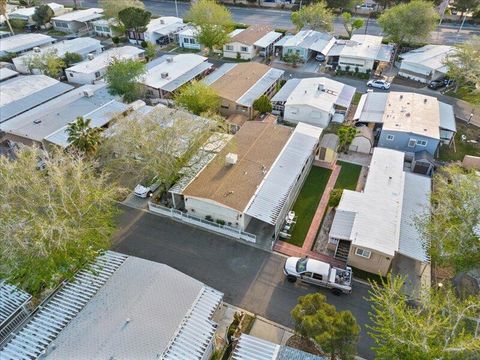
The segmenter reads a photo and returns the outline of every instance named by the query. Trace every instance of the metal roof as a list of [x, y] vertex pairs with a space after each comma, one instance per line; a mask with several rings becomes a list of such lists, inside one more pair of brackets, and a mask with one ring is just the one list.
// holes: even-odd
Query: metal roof
[[341, 210], [337, 210], [336, 212], [330, 229], [329, 236], [333, 238], [348, 240], [352, 240], [351, 235], [356, 213], [354, 212]]
[[249, 335], [242, 333], [236, 345], [232, 355], [232, 360], [276, 360], [280, 349], [280, 345], [275, 344], [265, 340]]
[[301, 79], [295, 78], [287, 81], [279, 91], [272, 97], [271, 101], [274, 102], [286, 102], [291, 93], [292, 93], [299, 83], [300, 83]]
[[163, 36], [167, 36], [180, 30], [186, 26], [185, 24], [181, 23], [171, 23], [173, 24], [169, 24], [159, 29], [152, 31], [155, 33]]
[[402, 58], [402, 63], [409, 63], [414, 64], [433, 70], [440, 71], [446, 73], [447, 71], [447, 66], [443, 63], [448, 55], [453, 53], [455, 49], [454, 47], [445, 45], [427, 45], [420, 48], [411, 51], [406, 53], [400, 54], [399, 57]]
[[439, 100], [440, 122], [440, 128], [451, 131], [456, 132], [456, 126], [455, 119], [454, 110], [453, 106], [440, 101]]
[[214, 65], [208, 62], [204, 62], [202, 63], [173, 80], [164, 86], [162, 89], [169, 92], [172, 92], [181, 87], [181, 86], [194, 79], [205, 71]]
[[372, 92], [368, 92], [362, 96], [359, 103], [354, 116], [354, 120], [357, 120], [361, 122], [367, 122], [382, 123], [386, 105], [388, 97], [388, 93]]
[[16, 76], [19, 73], [6, 67], [3, 68], [0, 68], [0, 81], [3, 81]]
[[204, 78], [203, 81], [205, 84], [210, 85], [212, 84], [234, 68], [239, 64], [237, 63], [225, 63], [213, 72]]
[[258, 47], [265, 48], [272, 44], [273, 43], [282, 36], [282, 33], [271, 31], [258, 40], [254, 43], [254, 46]]
[[220, 305], [224, 294], [210, 287], [204, 286], [192, 307], [186, 315], [179, 328], [162, 355], [162, 359], [167, 360], [169, 359], [174, 360], [180, 359], [187, 360], [199, 360], [203, 359], [205, 354], [213, 340], [217, 326], [212, 320], [213, 315]]
[[88, 9], [72, 11], [62, 15], [58, 16], [52, 18], [53, 21], [62, 21], [69, 22], [71, 21], [86, 22], [101, 18], [103, 15], [104, 10], [100, 8], [88, 8]]
[[0, 330], [4, 323], [30, 300], [31, 296], [27, 293], [13, 285], [8, 284], [4, 281], [0, 281]]
[[335, 152], [339, 144], [339, 139], [338, 135], [331, 133], [322, 136], [319, 146], [320, 147], [333, 149]]
[[284, 71], [282, 70], [271, 68], [248, 90], [237, 100], [237, 103], [244, 106], [251, 107], [254, 101], [264, 94], [271, 86], [277, 82], [279, 78], [283, 76]]
[[44, 75], [30, 75], [28, 76], [18, 76], [2, 83], [2, 94], [16, 94], [19, 96], [14, 96], [10, 102], [0, 106], [0, 123], [29, 110], [75, 88], [71, 85], [54, 80]]
[[299, 122], [293, 133], [255, 193], [252, 200], [245, 213], [255, 218], [272, 225], [276, 224], [279, 215], [282, 211], [291, 189], [294, 187], [298, 177], [308, 159], [312, 154], [319, 141], [323, 129], [318, 127]]
[[430, 260], [422, 242], [421, 237], [415, 224], [416, 219], [429, 213], [430, 209], [431, 180], [429, 177], [411, 173], [405, 173], [405, 180], [403, 196], [402, 211], [402, 215], [400, 227], [400, 239], [398, 252], [409, 257], [422, 262], [426, 262]]
[[29, 33], [27, 34], [20, 34], [7, 37], [1, 39], [0, 44], [0, 54], [7, 53], [17, 53], [32, 49], [35, 47], [41, 46], [55, 42], [54, 38], [43, 34], [33, 33]]
[[356, 90], [356, 88], [351, 86], [345, 85], [341, 90], [336, 101], [336, 105], [341, 106], [347, 108], [349, 108], [355, 94]]
[[276, 360], [326, 360], [326, 358], [311, 354], [297, 349], [286, 346], [282, 346], [280, 349], [278, 356]]
[[57, 292], [45, 302], [41, 304], [38, 309], [24, 325], [14, 333], [7, 343], [0, 349], [0, 358], [7, 360], [26, 359], [35, 359], [45, 352], [58, 335], [77, 315], [97, 292], [109, 279], [122, 264], [126, 260], [127, 256], [109, 251], [97, 258], [92, 265], [79, 272], [72, 281], [68, 282]]
[[[129, 108], [129, 106], [123, 103], [119, 102], [115, 100], [111, 100], [111, 101], [105, 104], [94, 110], [81, 116], [85, 119], [91, 119], [90, 128], [100, 128], [104, 126], [110, 122], [116, 115], [123, 112]], [[57, 145], [65, 148], [69, 145], [67, 132], [68, 124], [49, 135], [45, 137], [45, 140]]]

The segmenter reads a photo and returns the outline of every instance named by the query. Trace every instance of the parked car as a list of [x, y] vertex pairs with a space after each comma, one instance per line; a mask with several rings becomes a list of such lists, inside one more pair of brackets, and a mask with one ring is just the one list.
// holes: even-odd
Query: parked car
[[334, 294], [339, 295], [342, 293], [351, 293], [352, 289], [352, 269], [349, 267], [342, 269], [334, 267], [327, 263], [306, 257], [305, 258], [293, 257], [289, 257], [286, 261], [283, 271], [286, 276], [288, 281], [294, 282], [298, 279], [304, 282], [324, 287], [331, 289]]
[[387, 90], [390, 88], [391, 85], [392, 84], [384, 80], [370, 80], [367, 82], [367, 86], [369, 87], [378, 88], [380, 89]]
[[315, 60], [319, 61], [320, 62], [324, 62], [326, 59], [326, 57], [322, 54], [318, 54], [315, 56]]
[[141, 198], [146, 198], [151, 197], [156, 190], [160, 187], [160, 182], [157, 176], [154, 177], [149, 179], [147, 179], [143, 181], [135, 187], [134, 191], [135, 195]]
[[356, 5], [356, 8], [360, 10], [364, 10], [373, 11], [375, 7], [373, 4], [364, 4], [366, 3], [360, 5]]
[[444, 87], [452, 85], [453, 81], [453, 80], [446, 78], [442, 78], [440, 79], [429, 81], [428, 88], [436, 90]]

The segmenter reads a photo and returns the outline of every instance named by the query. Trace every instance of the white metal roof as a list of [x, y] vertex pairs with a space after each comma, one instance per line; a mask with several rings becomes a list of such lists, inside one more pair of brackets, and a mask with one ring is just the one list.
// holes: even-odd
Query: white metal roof
[[439, 100], [440, 123], [440, 127], [443, 129], [452, 131], [456, 132], [456, 127], [454, 111], [453, 106], [440, 101]]
[[0, 350], [0, 358], [13, 360], [20, 359], [36, 359], [47, 350], [51, 343], [58, 335], [82, 310], [127, 258], [124, 254], [109, 252], [101, 256], [90, 266], [79, 272], [72, 281], [68, 282], [56, 293], [44, 303], [39, 308], [21, 328], [15, 332], [9, 340]]
[[14, 59], [24, 59], [30, 56], [35, 55], [40, 55], [49, 51], [54, 51], [59, 57], [63, 57], [67, 52], [77, 53], [83, 56], [88, 53], [100, 50], [102, 47], [101, 43], [99, 40], [88, 37], [81, 37], [73, 39], [57, 42], [53, 44], [42, 47], [39, 52], [30, 51]]
[[446, 74], [447, 68], [444, 62], [447, 56], [448, 55], [453, 53], [455, 49], [454, 47], [445, 45], [427, 45], [422, 47], [403, 54], [398, 55], [402, 58], [402, 63], [409, 63], [419, 65], [433, 70], [445, 72]]
[[189, 25], [177, 33], [179, 36], [192, 37], [196, 37], [198, 33], [198, 29], [194, 26]]
[[0, 39], [0, 53], [18, 53], [23, 51], [32, 49], [35, 47], [43, 46], [55, 42], [55, 39], [47, 35], [35, 33], [31, 33], [27, 34], [21, 34], [15, 35]]
[[229, 33], [228, 36], [231, 38], [237, 35], [245, 30], [246, 29], [238, 28], [240, 29], [236, 29]]
[[[355, 88], [337, 81], [324, 77], [317, 77], [315, 78], [293, 79], [288, 81], [285, 85], [290, 90], [290, 94], [287, 96], [285, 105], [308, 105], [326, 112], [331, 112], [335, 105], [343, 106], [349, 108], [350, 104], [355, 92]], [[298, 84], [291, 88], [289, 84], [291, 82]]]
[[[208, 68], [213, 65], [207, 62], [206, 63], [207, 58], [196, 54], [180, 54], [176, 55], [165, 55], [155, 60], [147, 65], [147, 72], [140, 82], [147, 86], [158, 89], [163, 89], [169, 85], [173, 85], [166, 91], [172, 91], [189, 81]], [[180, 79], [183, 75], [190, 74], [184, 79]], [[166, 77], [161, 76], [166, 73]]]
[[79, 73], [90, 74], [105, 68], [115, 59], [132, 59], [137, 57], [144, 52], [144, 50], [133, 46], [122, 46], [124, 47], [112, 48], [107, 50], [96, 56], [91, 60], [86, 60], [79, 63], [71, 67], [66, 69], [66, 71], [71, 72]]
[[323, 129], [315, 126], [310, 125], [300, 122], [297, 125], [293, 133], [287, 143], [258, 188], [246, 210], [245, 213], [255, 218], [272, 225], [276, 224], [279, 215], [283, 209], [287, 198], [308, 158], [312, 153], [317, 145]]
[[405, 188], [403, 196], [402, 213], [402, 218], [400, 228], [400, 239], [398, 252], [409, 257], [422, 262], [427, 262], [429, 258], [426, 250], [422, 244], [421, 237], [415, 224], [419, 217], [424, 216], [430, 212], [431, 179], [429, 177], [410, 173], [405, 173]]
[[269, 88], [283, 76], [284, 72], [283, 70], [276, 69], [271, 67], [257, 82], [240, 97], [237, 101], [238, 104], [249, 107], [253, 106], [253, 102], [266, 92]]
[[312, 50], [326, 55], [334, 45], [336, 40], [335, 37], [327, 33], [320, 32], [312, 30], [301, 30], [296, 34], [292, 36], [285, 37], [282, 42], [281, 45], [285, 47], [298, 47]]
[[0, 330], [3, 324], [23, 306], [31, 299], [30, 295], [17, 287], [0, 280]]
[[389, 45], [383, 45], [382, 42], [383, 38], [380, 36], [357, 34], [353, 34], [350, 40], [338, 40], [328, 53], [328, 56], [343, 56], [353, 58], [357, 58], [370, 60], [389, 61], [393, 51], [393, 47]]
[[169, 16], [166, 16], [154, 19], [150, 21], [147, 27], [146, 32], [149, 33], [157, 32], [161, 32], [162, 28], [165, 28], [172, 24], [178, 23], [183, 24], [183, 19], [177, 17]]
[[273, 43], [282, 36], [282, 33], [271, 31], [258, 40], [254, 43], [254, 46], [258, 47], [265, 48], [272, 44]]
[[19, 73], [6, 67], [3, 68], [0, 68], [0, 81], [6, 80], [15, 76]]
[[388, 93], [374, 92], [369, 92], [362, 95], [354, 116], [354, 120], [357, 120], [361, 122], [381, 123], [383, 118], [388, 96]]
[[219, 79], [238, 65], [237, 63], [225, 63], [213, 72], [204, 78], [203, 81], [205, 84], [210, 85], [212, 84]]
[[66, 92], [74, 88], [72, 86], [44, 75], [29, 75], [27, 76], [18, 76], [2, 82], [1, 88], [0, 105], [0, 123], [37, 106]]
[[72, 11], [62, 15], [52, 18], [53, 21], [63, 21], [68, 22], [73, 21], [82, 22], [86, 22], [98, 19], [102, 17], [104, 10], [100, 8], [88, 8], [88, 9]]
[[346, 211], [337, 209], [330, 229], [329, 236], [333, 238], [351, 240], [352, 229], [355, 219], [356, 213], [352, 211]]
[[245, 334], [241, 334], [239, 339], [232, 354], [232, 360], [276, 360], [280, 349], [280, 345], [275, 344], [265, 340], [249, 335]]
[[10, 13], [8, 16], [13, 19], [18, 18], [29, 18], [33, 16], [35, 12], [35, 6], [31, 7], [25, 8], [18, 8]]

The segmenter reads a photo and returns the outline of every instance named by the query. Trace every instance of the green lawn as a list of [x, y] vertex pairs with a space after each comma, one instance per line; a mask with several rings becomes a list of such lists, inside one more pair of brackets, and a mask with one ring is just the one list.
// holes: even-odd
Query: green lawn
[[458, 89], [456, 93], [452, 90], [445, 93], [447, 95], [466, 101], [473, 104], [480, 104], [480, 93], [472, 91], [474, 89], [464, 86]]
[[358, 105], [360, 101], [360, 99], [363, 94], [364, 93], [357, 92], [356, 91], [352, 100], [352, 105]]
[[338, 178], [335, 184], [335, 188], [344, 189], [355, 190], [362, 167], [362, 166], [349, 163], [341, 161], [337, 161], [337, 164], [341, 166], [341, 170]]
[[480, 144], [475, 144], [461, 141], [462, 134], [466, 136], [468, 140], [475, 140], [480, 138], [480, 130], [477, 126], [469, 125], [463, 122], [457, 122], [457, 132], [455, 136], [455, 148], [453, 144], [449, 147], [443, 145], [440, 147], [439, 160], [446, 161], [462, 161], [465, 155], [480, 156]]
[[310, 171], [294, 205], [293, 209], [298, 217], [294, 228], [291, 234], [291, 238], [286, 241], [297, 246], [302, 246], [323, 193], [331, 173], [331, 171], [327, 169], [313, 166]]

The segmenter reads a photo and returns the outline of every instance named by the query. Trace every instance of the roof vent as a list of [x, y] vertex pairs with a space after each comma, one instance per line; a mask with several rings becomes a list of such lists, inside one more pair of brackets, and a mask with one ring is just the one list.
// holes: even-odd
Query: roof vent
[[165, 24], [165, 23], [164, 19], [160, 19], [160, 24]]
[[41, 51], [39, 47], [34, 47], [33, 50], [35, 53], [40, 53]]
[[167, 78], [169, 74], [167, 73], [169, 72], [162, 72], [161, 75], [162, 80], [163, 79]]
[[427, 100], [429, 99], [425, 98], [424, 101], [424, 103], [427, 103]]
[[225, 158], [225, 160], [226, 164], [231, 165], [235, 165], [237, 163], [238, 159], [238, 155], [234, 153], [228, 153]]
[[410, 113], [406, 113], [405, 117], [406, 115], [406, 117], [410, 117], [411, 114]]
[[87, 53], [87, 59], [89, 60], [93, 60], [94, 58], [94, 54], [89, 53], [88, 55]]
[[84, 90], [83, 92], [83, 96], [88, 97], [92, 97], [94, 95], [94, 91], [93, 90], [89, 88], [89, 89]]
[[317, 91], [325, 91], [325, 87], [324, 84], [319, 84], [317, 89], [319, 90]]
[[173, 61], [173, 57], [169, 56], [171, 57], [167, 57], [167, 61], [168, 63], [172, 63]]
[[403, 99], [403, 94], [400, 94], [400, 99]]
[[40, 119], [36, 119], [32, 122], [35, 124], [40, 124], [42, 121]]

